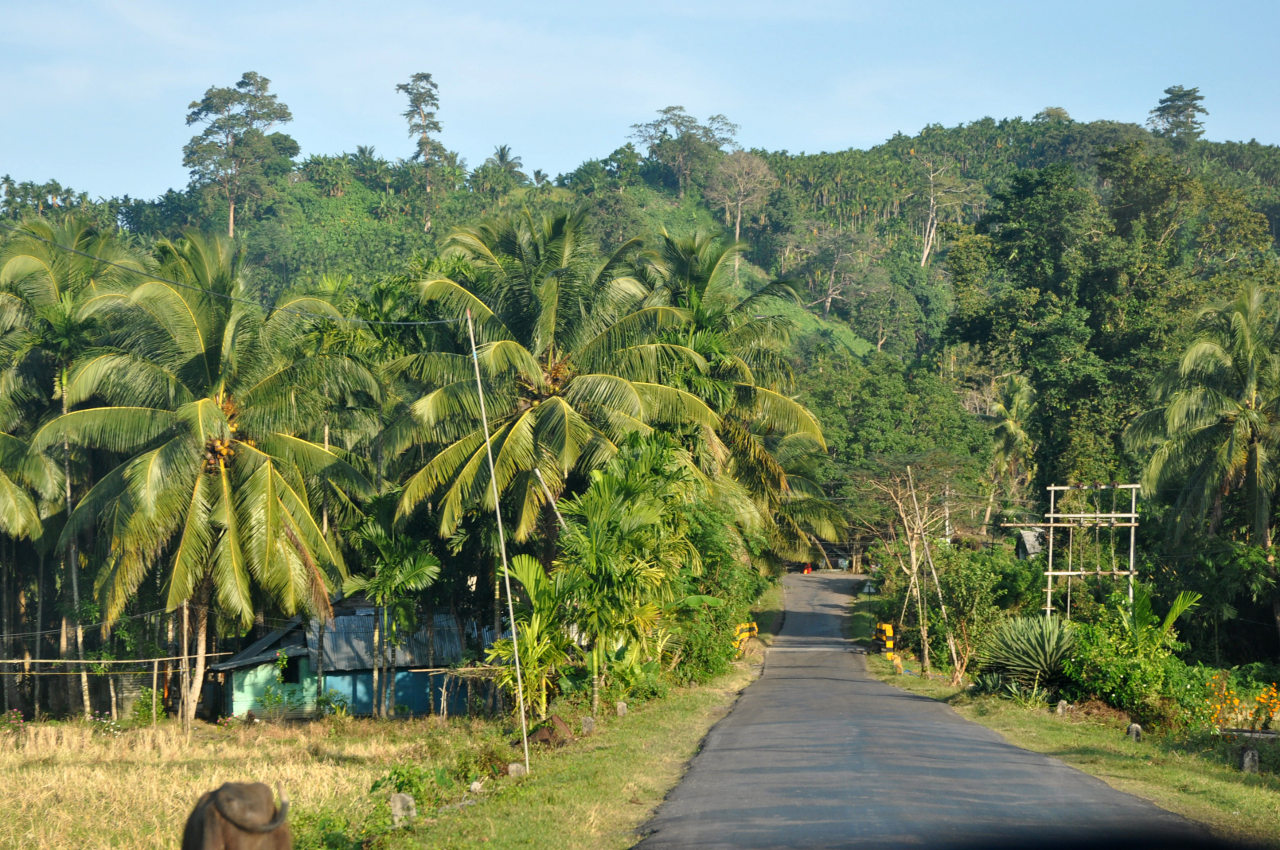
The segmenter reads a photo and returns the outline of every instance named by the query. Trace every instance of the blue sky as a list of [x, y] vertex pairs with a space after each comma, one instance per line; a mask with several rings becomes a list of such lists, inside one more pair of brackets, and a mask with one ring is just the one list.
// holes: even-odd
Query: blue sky
[[1062, 106], [1077, 120], [1109, 119], [1142, 123], [1168, 85], [1198, 86], [1205, 98], [1207, 138], [1280, 143], [1280, 113], [1274, 106], [1280, 59], [1280, 2], [983, 2], [784, 0], [603, 2], [486, 2], [472, 4], [386, 0], [374, 3], [144, 0], [64, 0], [58, 3], [0, 0], [0, 171], [20, 180], [59, 180], [91, 195], [149, 197], [187, 185], [180, 150], [195, 131], [184, 124], [188, 105], [212, 85], [231, 86], [247, 69], [260, 72], [295, 115], [288, 131], [307, 154], [338, 154], [366, 144], [392, 160], [412, 153], [395, 85], [424, 70], [440, 84], [442, 142], [476, 166], [500, 144], [508, 144], [526, 165], [556, 175], [624, 144], [632, 124], [648, 120], [663, 106], [681, 105], [700, 119], [719, 112], [740, 125], [741, 145], [798, 152], [870, 147], [899, 131], [910, 134], [930, 123], [953, 125], [983, 118], [1030, 117], [1046, 106]]

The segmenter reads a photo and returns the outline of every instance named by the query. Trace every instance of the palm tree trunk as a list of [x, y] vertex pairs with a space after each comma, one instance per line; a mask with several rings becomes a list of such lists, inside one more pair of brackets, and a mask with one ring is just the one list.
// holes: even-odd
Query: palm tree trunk
[[597, 650], [593, 647], [591, 655], [592, 677], [592, 716], [594, 717], [598, 714], [599, 704], [600, 678], [600, 668]]
[[379, 676], [381, 659], [380, 647], [381, 631], [381, 622], [380, 615], [374, 615], [374, 630], [372, 644], [372, 677], [371, 698], [372, 702], [371, 711], [373, 717], [381, 717], [381, 677]]
[[[17, 656], [12, 650], [12, 631], [10, 620], [10, 586], [9, 575], [11, 571], [6, 563], [0, 563], [0, 635], [3, 635], [3, 641], [0, 645], [0, 658], [9, 659]], [[0, 673], [4, 677], [3, 694], [3, 710], [7, 713], [11, 708], [16, 707], [17, 696], [15, 687], [17, 668], [6, 666]], [[6, 550], [12, 551], [13, 546], [5, 546]]]
[[993, 511], [997, 487], [995, 481], [993, 480], [990, 493], [988, 498], [980, 531], [980, 536], [984, 537], [988, 535], [989, 524]]
[[382, 610], [382, 624], [379, 645], [379, 664], [381, 672], [381, 683], [379, 699], [380, 707], [380, 716], [385, 720], [388, 716], [388, 702], [389, 668], [387, 652], [388, 638], [388, 620], [385, 605]]
[[181, 719], [185, 730], [187, 723], [187, 709], [186, 711], [189, 677], [189, 604], [185, 600], [181, 607], [182, 614], [181, 637], [181, 656], [179, 680], [179, 695]]
[[[91, 708], [87, 670], [84, 664], [84, 639], [83, 628], [80, 622], [80, 597], [78, 579], [79, 565], [77, 547], [73, 537], [68, 542], [65, 567], [68, 574], [72, 593], [76, 656], [79, 663], [80, 673], [79, 677], [83, 716], [87, 719], [91, 716]], [[69, 439], [64, 439], [63, 444], [64, 452], [63, 459], [65, 511], [69, 520], [73, 509], [72, 482], [70, 468], [70, 456]], [[66, 416], [69, 409], [66, 392], [67, 370], [65, 366], [61, 371], [61, 381], [60, 388], [62, 415]]]
[[[322, 534], [327, 540], [329, 529], [328, 501], [326, 497], [322, 503], [322, 521], [321, 526]], [[323, 434], [323, 447], [326, 453], [330, 450], [330, 427], [327, 420], [324, 425]]]
[[[64, 612], [60, 620], [60, 624], [57, 659], [65, 659], [71, 654], [72, 630], [69, 616]], [[74, 706], [78, 695], [74, 675], [67, 675], [65, 679], [66, 712], [69, 717], [75, 714]], [[65, 598], [60, 600], [65, 604]]]
[[326, 621], [320, 620], [318, 628], [317, 651], [316, 678], [317, 680], [317, 701], [325, 696], [326, 692], [325, 683], [324, 653], [325, 645], [325, 634], [328, 624]]
[[206, 644], [210, 595], [209, 587], [206, 582], [200, 593], [195, 612], [195, 667], [189, 679], [185, 703], [185, 721], [189, 726], [195, 718], [201, 695], [207, 659]]
[[[43, 637], [41, 633], [43, 628], [44, 602], [44, 567], [45, 555], [40, 551], [38, 558], [36, 594], [37, 592], [37, 607], [34, 642], [35, 670], [39, 672]], [[40, 715], [40, 693], [42, 676], [36, 675], [32, 683], [33, 719], [38, 719]]]
[[392, 641], [390, 652], [390, 671], [388, 677], [388, 708], [387, 712], [389, 717], [395, 717], [396, 705], [396, 694], [395, 694], [397, 666], [397, 649], [396, 642]]
[[[501, 578], [497, 559], [494, 559], [492, 568], [493, 582], [493, 622], [494, 640], [497, 640], [501, 634]], [[460, 643], [465, 636], [460, 631]], [[483, 643], [483, 639], [479, 642]]]

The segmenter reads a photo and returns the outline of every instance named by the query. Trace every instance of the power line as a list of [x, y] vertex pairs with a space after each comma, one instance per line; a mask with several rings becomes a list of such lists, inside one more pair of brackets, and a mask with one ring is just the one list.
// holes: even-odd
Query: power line
[[[61, 634], [62, 628], [50, 629], [18, 633], [0, 634], [0, 642], [16, 638], [31, 637], [39, 637], [47, 635]], [[137, 614], [120, 617], [112, 621], [113, 625], [121, 621], [147, 618], [159, 614], [164, 614], [167, 610], [163, 608]], [[80, 624], [81, 628], [89, 629], [102, 627], [108, 625], [104, 622], [88, 624]]]
[[[261, 307], [260, 303], [252, 299], [241, 298], [202, 287], [165, 278], [158, 275], [149, 275], [135, 268], [129, 267], [53, 241], [1, 221], [0, 226], [9, 231], [44, 243], [60, 250], [86, 258], [110, 267], [170, 285], [203, 293], [208, 296], [250, 306]], [[315, 319], [357, 325], [410, 327], [461, 323], [462, 319], [418, 320], [382, 320], [362, 319], [345, 316], [332, 316], [318, 313], [287, 308], [276, 308], [275, 312]]]
[[[67, 658], [42, 658], [8, 659], [0, 660], [0, 665], [29, 665], [40, 664], [51, 665], [76, 664], [93, 666], [98, 665], [125, 664], [144, 664], [158, 662], [178, 661], [196, 659], [200, 656], [196, 654], [127, 659], [101, 658], [80, 660]], [[220, 657], [235, 654], [230, 651], [205, 653], [205, 658]], [[70, 675], [78, 675], [78, 671], [73, 671]]]

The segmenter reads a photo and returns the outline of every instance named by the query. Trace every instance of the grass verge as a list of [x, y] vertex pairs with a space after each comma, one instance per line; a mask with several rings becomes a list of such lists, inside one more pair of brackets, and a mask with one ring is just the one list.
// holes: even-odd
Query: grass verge
[[758, 627], [758, 639], [766, 646], [770, 645], [777, 636], [783, 625], [785, 609], [785, 593], [783, 583], [779, 580], [769, 586], [752, 607], [752, 615]]
[[557, 850], [630, 847], [639, 839], [636, 830], [650, 818], [671, 788], [676, 785], [711, 726], [727, 713], [743, 688], [758, 674], [758, 664], [738, 663], [733, 671], [710, 685], [673, 690], [667, 697], [634, 707], [626, 717], [602, 720], [595, 734], [560, 749], [534, 752], [531, 775], [515, 780], [503, 779], [474, 799], [474, 804], [447, 808], [386, 843], [388, 848], [477, 848], [487, 846]]
[[[1124, 735], [1128, 718], [1098, 706], [1096, 712], [1082, 706], [1060, 717], [1047, 706], [1025, 706], [999, 696], [974, 696], [941, 680], [895, 674], [891, 663], [880, 654], [868, 656], [868, 670], [881, 680], [908, 691], [946, 702], [961, 716], [999, 732], [1013, 745], [1055, 757], [1121, 791], [1149, 800], [1163, 808], [1205, 824], [1220, 838], [1269, 847], [1280, 847], [1280, 778], [1274, 773], [1280, 752], [1263, 753], [1263, 775], [1244, 775], [1229, 763], [1239, 746], [1212, 736], [1184, 737], [1149, 734], [1136, 744]], [[919, 671], [918, 665], [907, 663], [906, 668]]]
[[873, 611], [873, 601], [867, 597], [856, 597], [849, 622], [849, 636], [851, 640], [869, 643], [874, 636], [877, 619]]

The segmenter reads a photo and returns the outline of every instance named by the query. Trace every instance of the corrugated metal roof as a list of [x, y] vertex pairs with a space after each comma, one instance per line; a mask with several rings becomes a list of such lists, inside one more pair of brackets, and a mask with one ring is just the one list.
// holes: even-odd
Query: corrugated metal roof
[[1022, 557], [1027, 558], [1033, 557], [1038, 554], [1043, 550], [1043, 546], [1042, 539], [1043, 529], [1037, 528], [1023, 528], [1018, 531], [1020, 544], [1019, 549]]
[[256, 641], [240, 652], [225, 661], [209, 666], [210, 671], [219, 672], [238, 669], [263, 663], [260, 659], [264, 656], [274, 660], [276, 649], [284, 649], [287, 655], [301, 654], [292, 650], [297, 646], [304, 653], [306, 649], [302, 642], [302, 635], [300, 630], [292, 643], [285, 640], [289, 632], [298, 628], [303, 623], [300, 616], [291, 619], [288, 623]]
[[[368, 670], [374, 667], [375, 609], [350, 607], [326, 624], [323, 641], [325, 670], [338, 671]], [[209, 667], [216, 672], [242, 669], [273, 661], [278, 650], [289, 656], [308, 654], [315, 658], [320, 652], [320, 624], [314, 621], [304, 626], [301, 617], [295, 617], [284, 626], [255, 642], [231, 658]], [[397, 666], [435, 667], [447, 666], [462, 659], [464, 642], [453, 617], [446, 614], [436, 614], [432, 622], [433, 629], [425, 625], [413, 634], [403, 638], [396, 651]], [[463, 625], [471, 645], [489, 646], [495, 640], [492, 627], [479, 628], [474, 622]]]

